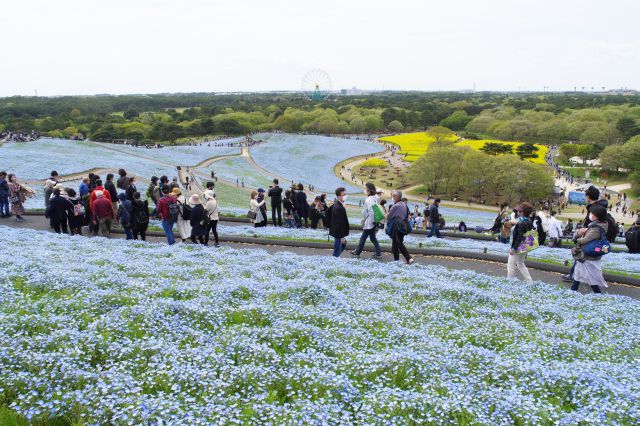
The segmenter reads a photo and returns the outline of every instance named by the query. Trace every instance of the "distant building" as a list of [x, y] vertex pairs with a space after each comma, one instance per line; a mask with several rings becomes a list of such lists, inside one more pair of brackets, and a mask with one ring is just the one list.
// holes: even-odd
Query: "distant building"
[[341, 92], [341, 95], [349, 96], [368, 95], [372, 92], [360, 89], [354, 86], [350, 89], [341, 89], [340, 94]]

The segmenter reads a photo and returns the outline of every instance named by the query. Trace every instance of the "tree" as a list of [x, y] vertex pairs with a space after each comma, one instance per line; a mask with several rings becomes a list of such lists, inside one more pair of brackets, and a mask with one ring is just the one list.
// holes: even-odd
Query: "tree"
[[396, 133], [404, 130], [404, 127], [401, 122], [397, 120], [392, 120], [387, 126], [389, 130]]
[[123, 117], [127, 120], [131, 120], [138, 117], [139, 113], [139, 112], [133, 109], [128, 109], [123, 113]]
[[621, 168], [625, 167], [627, 160], [627, 153], [625, 147], [620, 145], [613, 145], [605, 148], [602, 152], [599, 157], [602, 169], [613, 171], [616, 171]]
[[486, 142], [483, 147], [479, 150], [489, 155], [497, 156], [498, 155], [509, 154], [513, 154], [513, 144], [501, 143], [490, 142]]
[[534, 144], [529, 143], [525, 143], [520, 145], [516, 148], [516, 153], [521, 159], [533, 158], [537, 157], [537, 153], [538, 149]]
[[621, 134], [624, 139], [625, 140], [629, 139], [634, 136], [640, 134], [640, 127], [636, 122], [636, 120], [630, 117], [622, 117], [617, 121], [616, 128]]
[[463, 130], [465, 127], [472, 119], [467, 113], [467, 112], [463, 110], [459, 110], [454, 112], [449, 116], [440, 122], [440, 125], [448, 128], [454, 130]]

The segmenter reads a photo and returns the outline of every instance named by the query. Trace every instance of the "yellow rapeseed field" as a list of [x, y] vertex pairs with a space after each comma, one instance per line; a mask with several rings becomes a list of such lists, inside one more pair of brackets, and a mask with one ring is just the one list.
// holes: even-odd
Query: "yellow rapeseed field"
[[[381, 141], [391, 143], [400, 147], [399, 154], [406, 154], [405, 160], [409, 162], [414, 162], [427, 151], [429, 145], [435, 142], [435, 137], [427, 132], [417, 132], [415, 133], [409, 133], [390, 136], [380, 138]], [[514, 153], [517, 146], [523, 144], [522, 142], [510, 141], [488, 140], [462, 140], [455, 145], [468, 146], [474, 149], [479, 150], [488, 142], [514, 145]], [[537, 157], [530, 160], [534, 163], [539, 164], [545, 164], [545, 157], [548, 151], [548, 147], [544, 145], [535, 144], [539, 149]], [[450, 140], [456, 140], [456, 136], [452, 136]]]
[[379, 158], [371, 158], [366, 160], [359, 165], [360, 167], [373, 168], [384, 168], [388, 166], [387, 162]]

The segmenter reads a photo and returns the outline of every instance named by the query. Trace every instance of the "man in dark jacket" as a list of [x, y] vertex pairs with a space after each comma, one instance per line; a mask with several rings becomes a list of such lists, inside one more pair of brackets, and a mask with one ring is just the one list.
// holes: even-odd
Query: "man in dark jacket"
[[67, 221], [69, 216], [73, 215], [73, 208], [71, 203], [66, 199], [60, 195], [60, 190], [56, 188], [53, 192], [53, 197], [50, 201], [48, 214], [54, 229], [56, 233], [68, 233]]
[[0, 217], [5, 218], [11, 216], [9, 205], [9, 188], [8, 183], [6, 180], [7, 173], [3, 170], [0, 174]]
[[[282, 226], [282, 193], [283, 191], [281, 187], [279, 187], [279, 183], [278, 179], [274, 179], [273, 182], [274, 185], [268, 190], [268, 195], [271, 199], [272, 222], [273, 226]], [[277, 223], [276, 220], [276, 211], [277, 213]]]
[[[606, 209], [608, 206], [608, 201], [605, 199], [600, 199], [600, 193], [599, 189], [592, 185], [585, 191], [585, 195], [587, 200], [586, 211], [586, 216], [583, 223], [583, 227], [577, 231], [577, 236], [580, 237], [584, 236], [591, 221], [589, 217], [591, 207], [596, 204], [600, 205]], [[561, 276], [563, 281], [573, 283], [573, 274], [575, 267], [575, 260], [574, 263], [569, 274]]]
[[334, 246], [333, 257], [339, 257], [346, 247], [346, 238], [349, 234], [349, 223], [344, 203], [347, 197], [347, 192], [344, 187], [340, 187], [335, 190], [336, 199], [330, 210], [330, 224], [329, 235], [334, 238]]
[[439, 205], [441, 200], [438, 197], [429, 208], [429, 219], [431, 226], [431, 228], [427, 238], [433, 237], [434, 233], [437, 238], [442, 238], [438, 226], [440, 219], [439, 209]]
[[118, 207], [118, 195], [115, 184], [113, 182], [114, 175], [110, 172], [106, 177], [106, 181], [104, 185], [104, 190], [108, 191], [113, 207], [114, 211], [117, 211]]

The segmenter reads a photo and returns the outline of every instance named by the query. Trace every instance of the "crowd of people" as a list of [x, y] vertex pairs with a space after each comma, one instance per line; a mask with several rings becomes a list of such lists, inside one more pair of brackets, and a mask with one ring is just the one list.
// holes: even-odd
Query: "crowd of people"
[[34, 130], [29, 132], [13, 131], [5, 130], [0, 132], [0, 142], [10, 141], [13, 142], [27, 142], [37, 140], [42, 136]]

